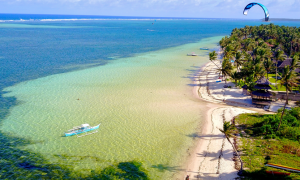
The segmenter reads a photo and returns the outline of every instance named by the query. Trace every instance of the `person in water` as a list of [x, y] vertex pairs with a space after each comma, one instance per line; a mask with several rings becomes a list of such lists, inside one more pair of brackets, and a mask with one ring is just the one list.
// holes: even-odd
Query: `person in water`
[[187, 175], [187, 178], [186, 176], [185, 180], [189, 180], [189, 175]]

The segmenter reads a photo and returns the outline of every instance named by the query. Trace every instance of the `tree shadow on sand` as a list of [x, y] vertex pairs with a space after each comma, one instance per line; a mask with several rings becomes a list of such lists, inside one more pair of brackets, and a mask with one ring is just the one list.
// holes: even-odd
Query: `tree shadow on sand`
[[232, 160], [233, 154], [233, 152], [229, 150], [226, 150], [221, 152], [221, 148], [220, 150], [217, 151], [219, 152], [211, 152], [205, 151], [201, 153], [197, 153], [197, 156], [200, 157], [212, 157], [211, 161], [214, 161], [219, 159], [220, 158], [220, 154], [222, 155], [221, 157], [227, 160]]
[[225, 136], [221, 134], [217, 135], [211, 134], [204, 135], [200, 135], [197, 133], [191, 133], [193, 134], [189, 134], [185, 136], [190, 137], [194, 139], [198, 138], [203, 139], [214, 139], [212, 140], [220, 139], [224, 139], [225, 137]]
[[165, 164], [166, 165], [162, 164], [156, 164], [158, 165], [153, 165], [150, 167], [158, 169], [158, 171], [163, 172], [167, 171], [172, 172], [184, 171], [184, 169], [182, 169], [178, 166], [169, 166]]

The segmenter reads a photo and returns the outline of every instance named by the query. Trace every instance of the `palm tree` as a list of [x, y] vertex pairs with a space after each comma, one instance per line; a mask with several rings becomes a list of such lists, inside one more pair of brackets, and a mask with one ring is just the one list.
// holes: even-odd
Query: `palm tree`
[[278, 129], [279, 130], [282, 120], [283, 115], [287, 104], [288, 104], [288, 92], [293, 90], [292, 89], [292, 88], [297, 86], [297, 77], [294, 70], [289, 67], [291, 66], [285, 66], [282, 76], [282, 78], [280, 84], [286, 88], [286, 102], [283, 109], [281, 116], [281, 119], [279, 124]]
[[226, 46], [224, 52], [224, 57], [225, 57], [229, 59], [233, 59], [235, 54], [234, 51], [234, 47], [230, 44]]
[[295, 33], [296, 32], [291, 31], [293, 32], [289, 33], [290, 37], [290, 56], [292, 53], [293, 47], [293, 43], [296, 41], [297, 37]]
[[263, 62], [266, 57], [267, 50], [264, 48], [257, 48], [255, 52], [255, 54], [260, 56], [260, 57]]
[[265, 75], [265, 70], [262, 62], [261, 62], [259, 57], [258, 57], [255, 59], [256, 63], [255, 62], [250, 64], [252, 64], [252, 68], [251, 66], [253, 73], [254, 76], [253, 77], [257, 80], [261, 77]]
[[222, 38], [219, 43], [222, 49], [228, 45], [228, 39], [230, 39], [226, 36]]
[[285, 59], [286, 57], [287, 56], [283, 54], [285, 53], [281, 50], [277, 50], [279, 51], [276, 51], [274, 56], [276, 63], [276, 78], [275, 83], [277, 87], [277, 77], [278, 71], [277, 73], [278, 69], [278, 61], [281, 61]]
[[226, 76], [230, 75], [233, 68], [232, 67], [231, 62], [230, 64], [229, 59], [225, 58], [224, 59], [223, 63], [222, 61], [222, 65], [221, 67], [217, 69], [217, 72], [222, 74], [222, 77], [225, 77], [225, 84], [227, 84]]
[[247, 38], [249, 39], [244, 40], [244, 50], [247, 51], [253, 50], [255, 48], [255, 44], [253, 40], [251, 38]]
[[271, 60], [270, 59], [266, 59], [268, 60], [264, 61], [264, 66], [267, 73], [267, 80], [268, 78], [268, 72], [270, 72], [273, 66], [273, 64]]
[[241, 79], [241, 78], [240, 74], [236, 71], [235, 72], [230, 74], [230, 77], [235, 80], [235, 83], [237, 87], [237, 80]]
[[291, 69], [295, 70], [298, 66], [299, 68], [299, 56], [295, 55], [294, 54], [291, 65]]
[[229, 122], [227, 121], [225, 122], [224, 122], [223, 126], [223, 130], [221, 129], [219, 129], [225, 136], [228, 141], [232, 146], [239, 159], [241, 163], [241, 168], [239, 172], [240, 174], [243, 170], [243, 162], [240, 157], [235, 147], [232, 143], [229, 138], [234, 136], [235, 126]]
[[239, 66], [241, 66], [243, 62], [243, 58], [244, 58], [242, 53], [241, 52], [237, 52], [235, 55], [235, 63], [237, 67], [237, 70], [239, 70]]
[[216, 65], [214, 61], [215, 60], [217, 59], [217, 55], [216, 51], [213, 51], [209, 53], [209, 60], [212, 61], [218, 68], [220, 67]]

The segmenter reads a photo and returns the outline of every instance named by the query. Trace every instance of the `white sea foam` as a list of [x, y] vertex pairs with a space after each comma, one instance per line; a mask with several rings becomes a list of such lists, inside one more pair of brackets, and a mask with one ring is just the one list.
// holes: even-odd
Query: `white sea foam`
[[181, 18], [160, 19], [152, 18], [146, 18], [148, 19], [142, 18], [73, 18], [71, 19], [28, 19], [10, 20], [0, 20], [0, 22], [21, 22], [38, 21], [48, 22], [55, 21], [53, 22], [58, 21], [108, 21], [106, 20], [113, 21], [111, 20], [117, 21], [121, 20], [122, 21], [133, 21], [135, 20], [140, 21], [150, 21], [157, 20], [161, 21], [168, 20], [219, 20], [217, 19], [210, 19], [212, 18], [206, 19], [199, 19], [195, 18], [193, 19], [185, 18], [187, 19]]

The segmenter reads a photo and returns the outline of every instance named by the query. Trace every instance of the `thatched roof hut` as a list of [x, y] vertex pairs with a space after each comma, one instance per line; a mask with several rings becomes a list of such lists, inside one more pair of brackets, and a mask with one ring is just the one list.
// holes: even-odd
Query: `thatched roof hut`
[[264, 77], [262, 77], [254, 83], [261, 85], [266, 85], [266, 86], [271, 84], [269, 80]]
[[268, 91], [260, 90], [256, 90], [258, 91], [254, 91], [253, 90], [252, 95], [263, 97], [271, 97], [272, 95], [272, 93]]
[[260, 79], [256, 81], [256, 85], [254, 87], [255, 89], [259, 89], [257, 90], [252, 92], [252, 103], [255, 104], [265, 105], [269, 105], [272, 101], [271, 96], [272, 98], [272, 93], [267, 90], [271, 89], [271, 86], [270, 88], [271, 82], [269, 80], [264, 77], [261, 77]]

